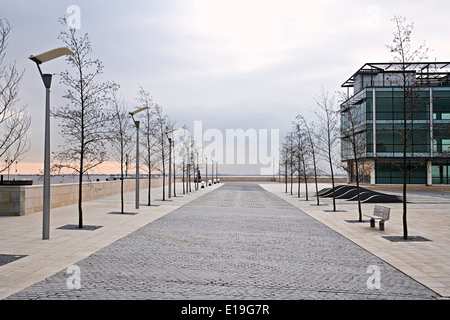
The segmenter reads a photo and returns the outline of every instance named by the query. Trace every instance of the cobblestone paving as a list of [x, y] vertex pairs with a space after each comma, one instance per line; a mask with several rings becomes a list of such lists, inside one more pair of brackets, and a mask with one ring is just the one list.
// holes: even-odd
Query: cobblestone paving
[[[71, 275], [64, 270], [12, 296], [7, 299], [248, 299], [359, 299], [433, 299], [435, 293], [383, 261], [281, 199], [252, 183], [227, 183], [220, 188], [197, 199], [76, 263], [80, 269], [81, 289], [68, 289], [67, 281]], [[372, 274], [367, 272], [369, 266], [377, 266], [380, 271], [380, 288], [369, 289], [367, 283]]]

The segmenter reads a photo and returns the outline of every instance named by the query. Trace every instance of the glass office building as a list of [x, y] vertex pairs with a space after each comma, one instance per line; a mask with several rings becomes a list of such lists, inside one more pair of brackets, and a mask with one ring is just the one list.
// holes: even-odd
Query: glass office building
[[435, 62], [433, 63], [410, 63], [406, 65], [398, 63], [367, 63], [346, 81], [342, 86], [348, 90], [348, 99], [341, 104], [341, 159], [347, 163], [349, 183], [355, 180], [355, 160], [357, 158], [361, 182], [373, 184], [403, 184], [402, 170], [405, 138], [408, 174], [407, 184], [450, 184], [450, 62]]

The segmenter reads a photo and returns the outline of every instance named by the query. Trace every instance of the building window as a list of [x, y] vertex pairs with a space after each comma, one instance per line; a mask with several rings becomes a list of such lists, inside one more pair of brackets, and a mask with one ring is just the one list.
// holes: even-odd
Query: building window
[[[371, 180], [370, 174], [373, 169], [371, 163], [369, 162], [360, 161], [358, 164], [359, 169], [358, 172], [359, 182], [364, 184], [368, 184], [372, 181]], [[350, 162], [349, 168], [350, 172], [350, 179], [351, 183], [356, 183], [356, 166], [355, 162]]]
[[450, 92], [447, 87], [445, 91], [441, 89], [443, 88], [437, 88], [433, 89], [433, 119], [436, 120], [450, 120]]
[[[376, 172], [375, 176], [376, 184], [403, 184], [403, 176], [402, 165], [401, 161], [397, 160], [398, 161], [376, 161]], [[426, 184], [427, 180], [427, 176], [426, 163], [415, 160], [408, 160], [407, 169], [408, 173], [407, 180], [407, 184]]]
[[450, 164], [448, 160], [447, 160], [440, 164], [433, 164], [432, 167], [432, 184], [438, 184], [436, 185], [443, 184], [450, 184]]

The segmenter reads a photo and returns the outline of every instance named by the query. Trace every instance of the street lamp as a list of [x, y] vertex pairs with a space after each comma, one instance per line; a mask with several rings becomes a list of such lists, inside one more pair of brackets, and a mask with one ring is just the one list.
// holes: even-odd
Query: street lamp
[[186, 144], [186, 185], [186, 191], [187, 193], [191, 192], [190, 178], [191, 162], [191, 145], [192, 141], [188, 141]]
[[[173, 130], [165, 132], [166, 135], [169, 141], [169, 182], [168, 197], [171, 198], [171, 175], [172, 177], [171, 171], [172, 171], [171, 167], [171, 163], [172, 155], [171, 156], [172, 150], [172, 140], [169, 135], [169, 133], [171, 133], [179, 129], [173, 129]], [[175, 189], [175, 184], [174, 187]], [[175, 172], [174, 173], [175, 175]]]
[[208, 166], [207, 159], [209, 159], [205, 156], [206, 161], [205, 164], [206, 162], [205, 168], [206, 166], [206, 175], [205, 179], [206, 183], [205, 184], [205, 189], [208, 185], [208, 172], [207, 168]]
[[149, 106], [145, 106], [131, 112], [129, 112], [133, 120], [136, 127], [136, 185], [135, 204], [135, 208], [139, 210], [139, 188], [140, 184], [139, 177], [139, 127], [140, 121], [138, 121], [134, 119], [134, 115], [142, 111], [149, 109]]
[[212, 164], [212, 186], [214, 183], [214, 160], [215, 159], [211, 158]]
[[196, 190], [199, 190], [199, 154], [198, 150], [196, 150], [197, 160], [197, 165], [195, 177], [196, 177]]
[[[195, 164], [195, 157], [194, 153], [197, 149], [195, 146], [195, 142], [196, 141], [192, 140], [190, 142], [190, 148], [189, 157], [190, 159], [189, 168], [191, 168], [191, 163], [192, 165], [192, 173], [194, 177], [194, 187], [196, 191], [197, 189], [196, 179]], [[191, 183], [190, 181], [191, 169], [189, 169], [189, 188], [191, 192]]]
[[29, 59], [35, 62], [37, 66], [46, 90], [45, 124], [44, 160], [44, 170], [43, 193], [43, 239], [49, 239], [50, 209], [50, 91], [52, 76], [52, 74], [43, 74], [40, 65], [44, 63], [65, 55], [74, 54], [68, 47], [60, 47], [35, 56], [31, 55]]

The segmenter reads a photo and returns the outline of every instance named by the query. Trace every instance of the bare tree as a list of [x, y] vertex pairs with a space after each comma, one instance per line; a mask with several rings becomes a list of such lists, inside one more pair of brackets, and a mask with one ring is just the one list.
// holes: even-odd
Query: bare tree
[[0, 158], [6, 157], [5, 165], [0, 168], [0, 173], [8, 169], [11, 165], [21, 158], [22, 155], [28, 151], [30, 147], [30, 143], [27, 137], [27, 132], [31, 123], [31, 119], [26, 110], [26, 106], [18, 106], [19, 100], [18, 94], [19, 90], [19, 84], [24, 74], [17, 69], [15, 61], [8, 64], [6, 64], [5, 60], [8, 43], [8, 39], [11, 29], [9, 22], [5, 19], [0, 18]]
[[154, 114], [153, 105], [153, 101], [149, 92], [140, 87], [138, 92], [138, 96], [137, 100], [140, 104], [150, 108], [139, 114], [141, 121], [141, 130], [143, 137], [141, 143], [144, 147], [143, 158], [144, 169], [148, 174], [148, 185], [149, 185], [147, 194], [148, 202], [148, 206], [151, 206], [152, 171], [154, 170], [156, 152], [154, 154], [154, 149], [158, 139], [155, 138], [156, 130], [156, 122], [152, 118], [152, 114]]
[[343, 168], [350, 177], [350, 180], [356, 182], [357, 192], [357, 197], [359, 220], [362, 223], [362, 212], [360, 192], [360, 182], [363, 181], [366, 174], [371, 169], [364, 163], [360, 159], [364, 157], [366, 152], [366, 140], [365, 127], [363, 119], [364, 115], [361, 108], [356, 107], [351, 104], [349, 97], [341, 93], [341, 97], [344, 102], [340, 111], [341, 113], [341, 122], [342, 156], [345, 160], [349, 160]]
[[300, 155], [299, 155], [301, 162], [301, 164], [305, 186], [305, 201], [309, 201], [308, 183], [308, 179], [310, 175], [309, 171], [310, 171], [309, 165], [308, 163], [307, 156], [308, 148], [305, 139], [302, 139], [300, 143]]
[[293, 180], [295, 168], [295, 166], [294, 159], [295, 161], [294, 137], [293, 132], [290, 132], [288, 136], [287, 135], [288, 141], [288, 152], [289, 156], [288, 159], [289, 166], [290, 186], [290, 194], [293, 195]]
[[411, 44], [411, 36], [414, 25], [413, 23], [407, 24], [405, 18], [396, 14], [392, 20], [395, 26], [393, 34], [393, 43], [385, 46], [394, 54], [393, 60], [401, 65], [399, 73], [403, 107], [403, 116], [401, 129], [396, 132], [402, 137], [402, 142], [403, 146], [402, 151], [402, 165], [400, 166], [403, 176], [403, 232], [403, 237], [406, 241], [408, 237], [407, 214], [407, 180], [411, 169], [408, 165], [408, 152], [412, 143], [415, 132], [413, 124], [418, 107], [418, 89], [412, 76], [408, 70], [411, 64], [420, 62], [427, 57], [429, 49], [424, 42], [416, 48], [413, 48]]
[[188, 157], [188, 152], [190, 141], [192, 140], [192, 136], [188, 129], [188, 125], [183, 125], [181, 132], [178, 137], [179, 139], [179, 151], [178, 155], [182, 160], [182, 165], [181, 163], [182, 171], [182, 176], [183, 194], [185, 194], [187, 189], [186, 186], [185, 182], [185, 178], [187, 171], [186, 169], [188, 161], [189, 155]]
[[[187, 193], [186, 192], [186, 184], [185, 186], [186, 178], [186, 169], [189, 157], [189, 151], [192, 140], [192, 136], [189, 130], [187, 125], [183, 125], [182, 127], [173, 132], [173, 139], [172, 137], [173, 144], [173, 148], [172, 152], [173, 156], [173, 172], [174, 178], [181, 170], [183, 194]], [[174, 182], [174, 196], [176, 196], [175, 189], [175, 179]]]
[[157, 162], [155, 167], [162, 173], [163, 177], [163, 183], [162, 187], [163, 193], [163, 202], [165, 199], [165, 179], [166, 167], [169, 155], [170, 149], [169, 142], [165, 133], [173, 129], [173, 124], [170, 119], [168, 115], [164, 113], [161, 106], [157, 104], [154, 104], [153, 111], [155, 122], [155, 139], [158, 141], [155, 145], [155, 152], [157, 152], [158, 156]]
[[108, 138], [112, 147], [112, 155], [119, 164], [120, 168], [120, 182], [121, 186], [120, 190], [121, 202], [121, 213], [124, 213], [124, 174], [126, 158], [126, 154], [131, 154], [134, 144], [134, 137], [135, 127], [132, 123], [129, 118], [128, 112], [122, 99], [118, 97], [118, 93], [114, 90], [112, 93], [112, 103], [111, 132]]
[[285, 192], [288, 193], [288, 184], [290, 187], [290, 194], [293, 195], [293, 186], [294, 176], [297, 171], [296, 156], [295, 132], [291, 131], [293, 132], [288, 132], [286, 136], [284, 137], [284, 141], [281, 146], [281, 158], [280, 163], [284, 163], [285, 187]]
[[284, 141], [282, 143], [280, 147], [280, 162], [281, 164], [282, 162], [284, 171], [283, 171], [285, 183], [285, 193], [288, 193], [288, 172], [290, 156], [290, 145], [289, 134], [284, 137]]
[[298, 197], [300, 197], [300, 186], [301, 178], [303, 178], [305, 185], [305, 198], [307, 202], [309, 200], [308, 193], [308, 180], [309, 170], [307, 156], [309, 153], [308, 147], [306, 139], [306, 135], [299, 122], [294, 120], [293, 124], [293, 128], [295, 145], [295, 154], [298, 179]]
[[64, 18], [59, 20], [66, 29], [57, 37], [75, 53], [65, 57], [71, 71], [66, 70], [60, 74], [62, 83], [67, 87], [63, 96], [70, 102], [66, 105], [53, 110], [54, 117], [60, 121], [61, 133], [65, 142], [60, 151], [56, 152], [54, 160], [60, 163], [52, 165], [55, 170], [68, 169], [79, 176], [78, 208], [79, 218], [79, 228], [83, 228], [82, 192], [83, 176], [88, 174], [95, 168], [106, 160], [106, 142], [110, 130], [106, 124], [111, 120], [111, 115], [106, 108], [110, 100], [109, 94], [110, 90], [117, 88], [116, 84], [109, 82], [98, 82], [98, 78], [102, 73], [103, 65], [99, 59], [91, 59], [92, 48], [87, 34], [78, 37], [75, 28], [69, 28]]
[[292, 132], [293, 136], [292, 135], [294, 146], [293, 144], [294, 162], [295, 170], [297, 174], [297, 197], [300, 198], [301, 182], [302, 174], [301, 157], [301, 153], [300, 146], [302, 137], [294, 123]]
[[296, 120], [301, 124], [304, 129], [306, 140], [308, 144], [313, 166], [313, 170], [315, 183], [316, 195], [316, 201], [317, 205], [320, 205], [318, 185], [318, 179], [317, 172], [318, 174], [317, 155], [317, 144], [315, 140], [316, 135], [313, 128], [315, 127], [314, 123], [308, 124], [305, 118], [301, 115], [297, 115]]
[[336, 163], [335, 154], [336, 149], [339, 142], [338, 135], [339, 137], [339, 125], [338, 110], [336, 107], [334, 96], [330, 96], [329, 92], [324, 88], [322, 87], [320, 94], [315, 100], [318, 108], [314, 112], [318, 119], [317, 146], [319, 151], [325, 158], [329, 165], [332, 184], [333, 204], [333, 211], [336, 211], [335, 188], [334, 165]]

